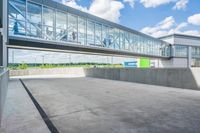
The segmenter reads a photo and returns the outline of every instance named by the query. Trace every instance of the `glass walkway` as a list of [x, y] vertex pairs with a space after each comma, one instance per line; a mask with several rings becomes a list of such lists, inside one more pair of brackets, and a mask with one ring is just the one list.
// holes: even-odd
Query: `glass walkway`
[[70, 44], [78, 46], [85, 46], [94, 48], [98, 48], [111, 49], [116, 51], [125, 52], [131, 52], [139, 55], [159, 57], [162, 58], [166, 58], [170, 57], [170, 45], [163, 41], [154, 38], [120, 25], [108, 21], [94, 16], [80, 11], [66, 6], [50, 0], [9, 0], [9, 37], [14, 37], [39, 40], [42, 42], [48, 41], [53, 42], [57, 42], [56, 45], [59, 45], [59, 42], [66, 45]]

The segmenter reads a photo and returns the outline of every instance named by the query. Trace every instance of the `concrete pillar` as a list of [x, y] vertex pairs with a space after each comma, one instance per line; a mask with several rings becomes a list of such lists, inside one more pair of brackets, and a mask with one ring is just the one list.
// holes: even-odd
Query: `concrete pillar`
[[187, 56], [188, 56], [187, 61], [187, 67], [190, 68], [191, 67], [192, 57], [192, 47], [190, 46], [188, 47]]
[[7, 33], [8, 27], [7, 28], [8, 23], [7, 25], [8, 19], [7, 21], [8, 16], [7, 11], [8, 10], [7, 5], [8, 3], [7, 2], [9, 1], [5, 0], [1, 0], [0, 3], [0, 66], [5, 66], [6, 68], [7, 64], [7, 58], [8, 60], [7, 50], [6, 43], [7, 45], [8, 31]]

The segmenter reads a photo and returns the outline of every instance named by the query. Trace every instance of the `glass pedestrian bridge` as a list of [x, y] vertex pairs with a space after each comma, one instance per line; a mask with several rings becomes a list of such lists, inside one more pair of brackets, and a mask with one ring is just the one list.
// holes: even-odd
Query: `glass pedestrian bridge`
[[[37, 47], [44, 46], [46, 42], [57, 45], [55, 47], [56, 49], [58, 45], [66, 46], [70, 45], [76, 47], [97, 49], [104, 50], [104, 52], [111, 50], [118, 52], [124, 53], [126, 56], [126, 53], [131, 53], [134, 55], [152, 57], [164, 58], [168, 58], [171, 56], [170, 49], [170, 44], [160, 40], [136, 31], [128, 28], [106, 20], [100, 18], [78, 10], [69, 7], [53, 1], [49, 0], [8, 0], [9, 11], [8, 15], [9, 21], [9, 38], [17, 38], [23, 40], [31, 40], [37, 42], [44, 42], [44, 45], [37, 45]], [[33, 48], [34, 46], [33, 42], [32, 44]]]

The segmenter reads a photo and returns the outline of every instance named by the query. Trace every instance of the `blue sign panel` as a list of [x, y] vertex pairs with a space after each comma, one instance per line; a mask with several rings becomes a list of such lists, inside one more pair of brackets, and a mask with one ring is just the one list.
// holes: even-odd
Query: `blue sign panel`
[[130, 62], [124, 62], [124, 67], [128, 67], [137, 68], [138, 64], [137, 66], [138, 62], [136, 61], [132, 61]]

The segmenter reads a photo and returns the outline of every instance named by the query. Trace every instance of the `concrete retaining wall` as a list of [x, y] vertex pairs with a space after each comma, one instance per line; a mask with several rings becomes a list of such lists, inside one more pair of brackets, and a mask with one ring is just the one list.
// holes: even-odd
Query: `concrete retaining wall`
[[1, 69], [0, 72], [0, 126], [1, 124], [2, 114], [3, 112], [5, 101], [7, 93], [8, 85], [9, 75], [9, 71], [5, 70], [2, 70], [2, 68], [0, 68]]
[[82, 76], [86, 75], [84, 73], [84, 69], [82, 68], [53, 68], [51, 69], [35, 69], [19, 70], [10, 70], [10, 76], [21, 76], [36, 75], [73, 75]]
[[177, 68], [149, 69], [140, 69], [134, 68], [136, 69], [114, 68], [88, 68], [90, 69], [85, 69], [85, 75], [88, 77], [92, 77], [108, 79], [133, 82], [148, 84], [155, 85], [167, 86], [170, 87], [185, 88], [189, 89], [200, 90], [200, 68], [190, 68], [192, 69], [184, 68]]

